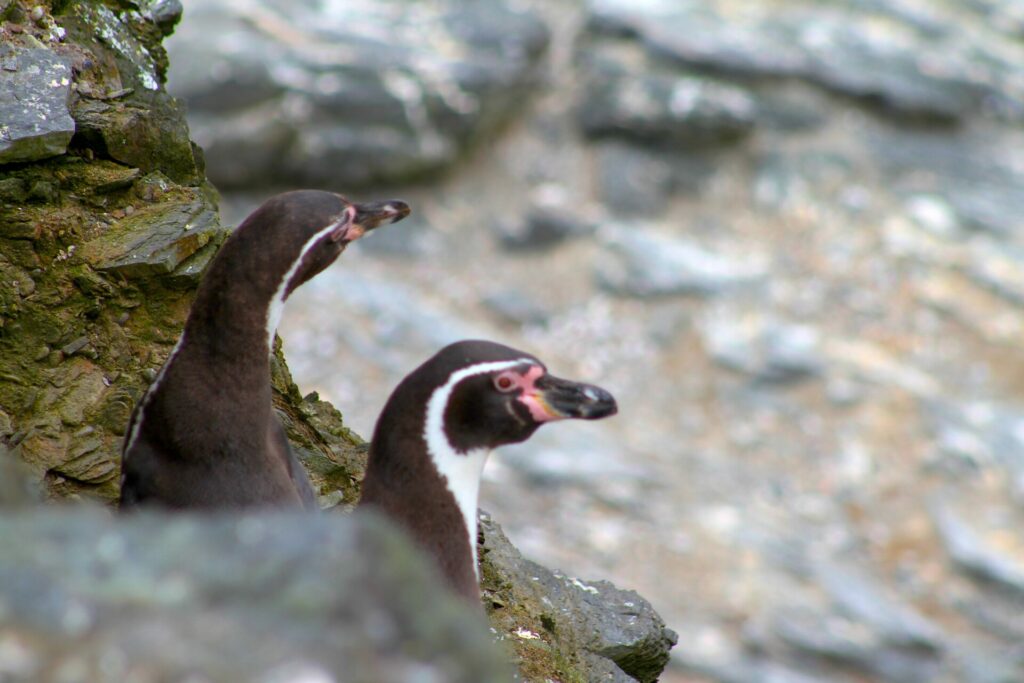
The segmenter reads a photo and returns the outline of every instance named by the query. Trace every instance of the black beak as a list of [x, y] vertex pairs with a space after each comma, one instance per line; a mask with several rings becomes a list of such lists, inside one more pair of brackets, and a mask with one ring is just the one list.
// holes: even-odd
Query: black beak
[[367, 202], [352, 205], [356, 210], [356, 214], [352, 223], [361, 227], [365, 233], [383, 224], [397, 222], [409, 215], [410, 211], [408, 204], [399, 200], [386, 200], [388, 201]]
[[608, 417], [617, 413], [617, 405], [613, 396], [607, 391], [597, 386], [575, 382], [545, 374], [536, 381], [534, 398], [541, 409], [553, 420], [570, 418], [592, 420]]

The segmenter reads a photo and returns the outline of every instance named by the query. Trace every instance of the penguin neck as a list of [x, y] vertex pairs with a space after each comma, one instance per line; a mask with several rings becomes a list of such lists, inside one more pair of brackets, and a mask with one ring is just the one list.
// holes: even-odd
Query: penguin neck
[[435, 559], [456, 590], [471, 600], [479, 600], [479, 569], [477, 563], [477, 509], [481, 477], [490, 449], [457, 450], [451, 443], [445, 428], [445, 412], [452, 393], [459, 382], [472, 376], [515, 366], [524, 361], [518, 360], [485, 362], [455, 370], [438, 386], [435, 376], [422, 370], [407, 377], [392, 393], [376, 425], [364, 481], [361, 504], [376, 506], [405, 528]]
[[364, 480], [360, 505], [377, 508], [405, 529], [421, 547], [433, 556], [440, 570], [456, 592], [473, 602], [479, 601], [479, 574], [476, 549], [477, 505], [481, 473], [488, 455], [485, 450], [463, 453], [432, 450], [428, 447], [420, 420], [409, 419], [415, 408], [403, 399], [387, 405], [376, 427]]
[[274, 335], [282, 306], [272, 307], [271, 293], [241, 283], [219, 286], [212, 283], [210, 287], [202, 287], [194, 303], [183, 333], [184, 344], [180, 353], [197, 354], [204, 356], [211, 368], [225, 371], [240, 381], [249, 377], [264, 382], [269, 382], [269, 361]]
[[446, 441], [444, 449], [436, 450], [428, 441], [426, 451], [435, 468], [444, 480], [448, 493], [452, 496], [465, 524], [472, 561], [473, 572], [479, 583], [479, 572], [477, 552], [478, 504], [480, 484], [483, 470], [491, 451], [487, 449], [470, 450], [464, 453], [456, 452]]

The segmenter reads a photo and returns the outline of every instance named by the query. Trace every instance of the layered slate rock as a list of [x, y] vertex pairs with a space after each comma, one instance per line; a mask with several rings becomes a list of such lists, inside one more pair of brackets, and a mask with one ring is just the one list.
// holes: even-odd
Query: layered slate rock
[[21, 47], [13, 42], [0, 45], [0, 164], [33, 161], [65, 153], [75, 129], [75, 124], [69, 112], [69, 102], [71, 95], [71, 69], [66, 60], [45, 48]]
[[172, 42], [172, 90], [189, 101], [191, 129], [207, 153], [209, 175], [221, 188], [281, 182], [337, 187], [403, 179], [450, 165], [472, 141], [491, 131], [514, 110], [537, 81], [538, 61], [548, 41], [548, 31], [536, 16], [498, 0], [468, 5], [450, 1], [418, 5], [413, 8], [401, 1], [322, 3], [311, 1], [205, 2], [190, 8], [190, 20]]

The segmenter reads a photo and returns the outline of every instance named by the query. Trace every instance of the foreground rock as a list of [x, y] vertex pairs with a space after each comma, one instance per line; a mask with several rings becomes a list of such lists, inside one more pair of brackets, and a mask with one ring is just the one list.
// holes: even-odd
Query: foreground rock
[[404, 2], [334, 3], [247, 0], [243, 2], [204, 2], [190, 8], [190, 20], [172, 42], [172, 91], [190, 101], [192, 131], [210, 157], [209, 177], [222, 188], [272, 183], [309, 184], [333, 187], [403, 179], [450, 165], [470, 142], [495, 129], [518, 105], [535, 83], [537, 62], [548, 42], [547, 28], [532, 14], [520, 11], [500, 0], [492, 0], [468, 8], [450, 1], [418, 5], [414, 12]]
[[173, 680], [258, 681], [262, 683], [304, 680], [397, 682], [414, 680], [461, 681], [510, 681], [511, 672], [477, 612], [444, 591], [424, 560], [398, 532], [378, 517], [283, 514], [211, 517], [143, 515], [115, 519], [102, 509], [50, 507], [0, 516], [0, 542], [6, 550], [0, 560], [0, 625], [7, 647], [0, 648], [0, 671], [9, 683], [118, 683], [128, 680], [144, 683]]
[[656, 681], [669, 660], [669, 652], [678, 639], [647, 601], [632, 591], [623, 591], [604, 581], [588, 583], [553, 572], [522, 557], [487, 514], [481, 516], [482, 585], [494, 625], [503, 639], [510, 642], [517, 657], [520, 670], [527, 680]]

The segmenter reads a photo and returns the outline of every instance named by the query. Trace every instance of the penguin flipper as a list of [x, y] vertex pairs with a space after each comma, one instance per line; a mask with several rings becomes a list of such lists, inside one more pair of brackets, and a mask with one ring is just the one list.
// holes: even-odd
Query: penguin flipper
[[304, 508], [308, 510], [320, 510], [316, 493], [309, 479], [307, 472], [292, 451], [283, 426], [279, 418], [274, 414], [270, 430], [271, 448], [278, 453], [280, 457], [284, 459], [287, 470]]

